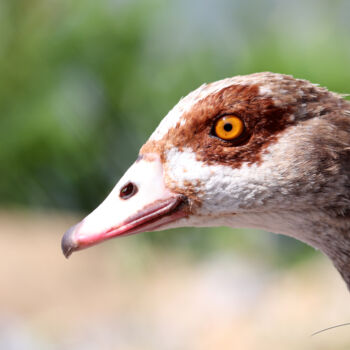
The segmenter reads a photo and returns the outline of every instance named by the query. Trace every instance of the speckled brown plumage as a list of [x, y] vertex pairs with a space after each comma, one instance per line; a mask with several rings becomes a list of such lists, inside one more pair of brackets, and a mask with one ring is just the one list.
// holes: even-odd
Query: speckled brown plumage
[[[183, 125], [178, 122], [176, 126], [168, 130], [167, 134], [159, 141], [149, 140], [141, 149], [140, 154], [157, 153], [162, 155], [167, 150], [173, 147], [190, 147], [196, 154], [198, 160], [211, 164], [222, 164], [237, 168], [244, 163], [252, 164], [261, 160], [261, 154], [271, 143], [276, 141], [279, 133], [289, 126], [308, 119], [332, 113], [343, 108], [345, 101], [340, 102], [338, 96], [303, 80], [297, 80], [289, 76], [278, 75], [281, 79], [276, 79], [276, 74], [266, 73], [269, 80], [270, 95], [259, 92], [259, 87], [263, 86], [263, 81], [259, 84], [246, 85], [242, 84], [229, 86], [197, 102], [189, 112], [183, 114], [182, 119], [187, 122]], [[211, 130], [216, 119], [224, 114], [234, 114], [243, 119], [247, 134], [243, 142], [227, 142], [211, 136]]]

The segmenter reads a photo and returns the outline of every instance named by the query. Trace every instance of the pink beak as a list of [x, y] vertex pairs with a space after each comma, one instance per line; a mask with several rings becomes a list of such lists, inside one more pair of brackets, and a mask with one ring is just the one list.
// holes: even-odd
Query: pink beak
[[[183, 195], [174, 193], [165, 186], [163, 172], [163, 167], [161, 162], [159, 156], [153, 154], [141, 157], [132, 165], [102, 204], [82, 221], [68, 230], [62, 238], [62, 249], [63, 253], [67, 258], [75, 251], [83, 249], [115, 237], [178, 226], [174, 223], [187, 216], [188, 216], [187, 203], [187, 198]], [[134, 190], [134, 194], [125, 197], [121, 191], [128, 184], [132, 184]]]

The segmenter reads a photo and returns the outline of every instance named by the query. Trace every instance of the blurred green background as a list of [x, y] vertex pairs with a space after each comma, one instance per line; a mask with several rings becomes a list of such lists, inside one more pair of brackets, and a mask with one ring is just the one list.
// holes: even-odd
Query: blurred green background
[[[1, 0], [0, 5], [0, 199], [2, 207], [23, 207], [68, 210], [88, 212], [97, 206], [136, 157], [138, 150], [166, 113], [181, 97], [204, 82], [214, 81], [225, 77], [267, 70], [294, 75], [328, 87], [332, 90], [344, 93], [350, 91], [350, 71], [349, 67], [350, 47], [349, 1], [281, 1], [227, 0], [213, 1], [101, 0], [49, 0]], [[188, 229], [177, 235], [150, 234], [147, 239], [161, 237], [162, 242], [169, 240], [173, 243], [194, 239], [197, 245], [213, 245], [212, 235], [197, 233], [186, 239]]]
[[138, 150], [169, 109], [184, 95], [201, 84], [226, 77], [266, 70], [290, 74], [307, 79], [339, 92], [350, 92], [350, 71], [349, 66], [350, 46], [349, 1], [259, 1], [249, 0], [191, 1], [51, 0], [1, 0], [0, 5], [0, 143], [0, 160], [1, 168], [0, 199], [2, 205], [18, 205], [90, 211], [102, 199], [137, 155]]
[[[215, 0], [182, 0], [176, 1], [144, 0], [0, 0], [0, 206], [3, 213], [0, 233], [14, 238], [16, 233], [39, 232], [56, 238], [47, 245], [59, 253], [59, 238], [72, 219], [58, 225], [38, 225], [36, 215], [52, 218], [53, 213], [74, 213], [80, 219], [101, 202], [131, 163], [136, 159], [139, 149], [164, 116], [180, 98], [203, 83], [231, 76], [263, 71], [284, 73], [307, 79], [340, 93], [350, 93], [350, 2], [346, 0]], [[151, 246], [165, 253], [173, 251], [204, 260], [213, 254], [240, 253], [268, 262], [276, 268], [290, 266], [313, 254], [313, 250], [291, 239], [270, 234], [224, 228], [212, 229], [184, 229], [145, 234], [121, 240], [97, 251], [113, 255], [121, 252], [121, 246], [135, 243], [145, 251]], [[124, 253], [130, 252], [129, 260], [145, 257], [132, 245]], [[19, 243], [12, 240], [7, 251], [15, 253]], [[13, 213], [27, 212], [26, 219], [17, 220]], [[5, 284], [12, 290], [10, 280], [5, 280]], [[131, 267], [126, 263], [125, 271], [130, 272]], [[34, 268], [25, 272], [30, 276]], [[20, 296], [13, 305], [19, 305]]]
[[[285, 1], [223, 0], [217, 1], [95, 0], [7, 0], [1, 0], [0, 8], [0, 199], [2, 207], [24, 207], [81, 211], [87, 213], [97, 206], [136, 157], [139, 149], [166, 113], [181, 97], [201, 84], [230, 76], [268, 70], [307, 79], [341, 93], [350, 92], [350, 42], [349, 0]], [[156, 233], [140, 239], [155, 239], [156, 243], [186, 244], [194, 240], [194, 246], [207, 248], [220, 241], [226, 246], [238, 240], [228, 232], [214, 236], [207, 230], [198, 230], [189, 236], [187, 230], [180, 230], [178, 234], [165, 235]], [[296, 252], [310, 252], [303, 245], [281, 238], [274, 238], [282, 257], [297, 257]], [[247, 239], [244, 235], [237, 238], [240, 242]]]

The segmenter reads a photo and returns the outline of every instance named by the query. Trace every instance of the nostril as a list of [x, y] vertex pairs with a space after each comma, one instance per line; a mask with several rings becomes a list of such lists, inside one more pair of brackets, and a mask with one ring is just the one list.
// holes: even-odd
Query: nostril
[[138, 189], [136, 185], [131, 182], [129, 182], [121, 188], [119, 196], [120, 196], [120, 198], [125, 200], [130, 198], [137, 193]]

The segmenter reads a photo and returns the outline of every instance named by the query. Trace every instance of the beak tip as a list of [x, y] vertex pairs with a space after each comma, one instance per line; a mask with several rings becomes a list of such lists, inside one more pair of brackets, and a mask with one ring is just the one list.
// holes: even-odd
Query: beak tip
[[71, 255], [73, 251], [74, 250], [71, 249], [63, 251], [63, 253], [66, 259], [70, 259], [69, 258]]
[[62, 239], [61, 244], [62, 251], [65, 257], [68, 259], [73, 252], [78, 249], [78, 247], [77, 243], [74, 239], [74, 238], [73, 234], [77, 226], [78, 225], [73, 226], [67, 230]]

